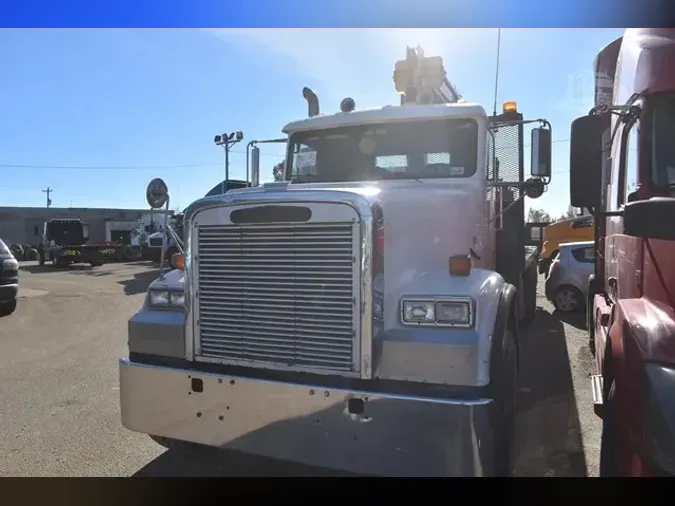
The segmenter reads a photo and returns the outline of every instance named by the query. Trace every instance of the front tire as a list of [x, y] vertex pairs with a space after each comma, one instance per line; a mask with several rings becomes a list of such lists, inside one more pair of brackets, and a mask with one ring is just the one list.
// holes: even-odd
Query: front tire
[[493, 359], [498, 359], [498, 365], [492, 368], [491, 377], [496, 379], [494, 386], [494, 423], [493, 427], [494, 447], [494, 469], [496, 477], [512, 477], [514, 473], [515, 426], [517, 407], [516, 399], [517, 385], [517, 348], [514, 336], [511, 330], [507, 330], [498, 356], [493, 355]]
[[603, 401], [604, 406], [603, 411], [603, 426], [601, 440], [600, 458], [599, 471], [600, 477], [620, 477], [620, 456], [619, 451], [620, 445], [619, 434], [616, 421], [615, 394], [615, 383], [612, 383], [609, 393]]
[[7, 302], [2, 303], [0, 306], [0, 317], [5, 317], [10, 315], [14, 313], [17, 307], [17, 301], [15, 298], [14, 300]]

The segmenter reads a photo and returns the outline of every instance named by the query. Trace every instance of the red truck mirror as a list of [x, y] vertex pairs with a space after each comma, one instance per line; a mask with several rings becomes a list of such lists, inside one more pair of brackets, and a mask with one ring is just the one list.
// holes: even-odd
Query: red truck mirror
[[570, 140], [570, 202], [573, 207], [584, 208], [593, 208], [599, 205], [602, 168], [604, 163], [603, 148], [603, 133], [608, 128], [609, 122], [608, 117], [597, 115], [589, 115], [578, 118], [572, 122]]
[[648, 239], [675, 240], [675, 227], [672, 226], [675, 221], [675, 198], [665, 197], [655, 197], [647, 200], [640, 200], [628, 203], [624, 206], [623, 219], [624, 233], [630, 236]]

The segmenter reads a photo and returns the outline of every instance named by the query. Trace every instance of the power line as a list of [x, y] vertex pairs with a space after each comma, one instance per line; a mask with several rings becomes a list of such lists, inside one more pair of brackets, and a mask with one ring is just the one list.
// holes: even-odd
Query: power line
[[[40, 169], [85, 170], [162, 170], [207, 167], [218, 167], [222, 166], [222, 162], [214, 162], [212, 163], [194, 164], [163, 166], [71, 166], [63, 165], [59, 166], [55, 165], [34, 165], [12, 164], [0, 164], [0, 168]], [[283, 158], [284, 154], [262, 153], [261, 151], [260, 155], [277, 158]], [[245, 154], [245, 152], [239, 151], [230, 151], [239, 154]]]
[[[56, 165], [34, 165], [12, 164], [0, 164], [0, 168], [33, 169], [66, 170], [163, 170], [206, 167], [222, 167], [222, 162], [214, 162], [212, 163], [177, 165], [159, 166], [78, 166]], [[284, 154], [277, 154], [260, 152], [260, 155], [277, 158], [283, 158]], [[553, 140], [552, 143], [562, 143], [569, 142], [570, 138]], [[239, 154], [245, 154], [245, 152], [239, 151], [230, 151]], [[531, 146], [526, 143], [525, 148]]]
[[48, 169], [81, 170], [156, 170], [167, 169], [190, 168], [214, 166], [219, 166], [222, 164], [216, 163], [212, 163], [210, 164], [197, 164], [187, 165], [165, 166], [67, 166], [45, 165], [31, 165], [9, 164], [0, 164], [0, 168], [12, 168], [35, 169]]

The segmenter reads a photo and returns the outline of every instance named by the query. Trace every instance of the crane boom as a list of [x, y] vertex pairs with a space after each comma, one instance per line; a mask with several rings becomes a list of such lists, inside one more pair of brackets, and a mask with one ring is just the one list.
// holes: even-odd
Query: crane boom
[[460, 102], [462, 98], [460, 94], [448, 79], [441, 57], [425, 57], [423, 49], [419, 46], [416, 48], [406, 47], [406, 59], [397, 61], [395, 65], [394, 76], [395, 89], [401, 94], [401, 105], [420, 104], [447, 104]]

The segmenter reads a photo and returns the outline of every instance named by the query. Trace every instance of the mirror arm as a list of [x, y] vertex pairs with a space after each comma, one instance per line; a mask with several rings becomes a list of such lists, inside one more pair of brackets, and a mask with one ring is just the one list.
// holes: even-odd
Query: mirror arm
[[180, 238], [171, 226], [169, 225], [167, 228], [170, 234], [177, 246], [181, 254], [185, 255], [185, 249], [183, 241]]
[[623, 210], [619, 210], [621, 211], [594, 211], [596, 212], [591, 214], [595, 217], [603, 218], [610, 217], [620, 217], [624, 214]]

